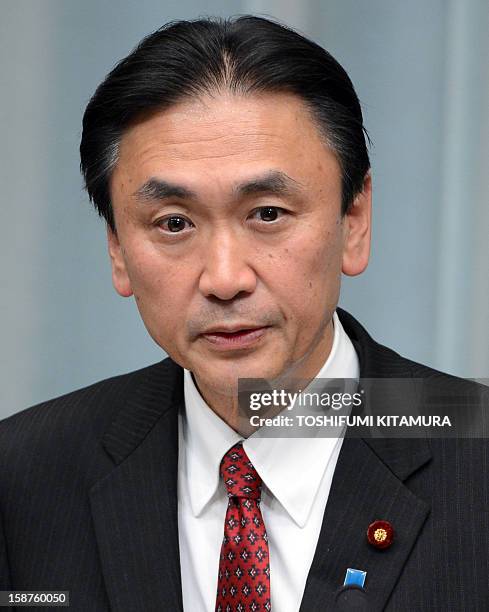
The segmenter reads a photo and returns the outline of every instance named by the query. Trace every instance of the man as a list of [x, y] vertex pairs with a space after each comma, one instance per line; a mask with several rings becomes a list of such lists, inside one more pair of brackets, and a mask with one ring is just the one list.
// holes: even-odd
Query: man
[[[337, 308], [341, 274], [356, 275], [366, 268], [370, 249], [371, 181], [361, 109], [348, 75], [326, 51], [292, 31], [264, 19], [246, 17], [229, 21], [203, 20], [170, 24], [145, 39], [99, 86], [84, 115], [80, 162], [90, 197], [106, 223], [114, 287], [121, 296], [133, 296], [149, 333], [170, 357], [159, 364], [102, 382], [32, 408], [2, 422], [0, 432], [1, 588], [5, 590], [69, 590], [71, 609], [128, 611], [151, 610], [313, 611], [356, 606], [371, 610], [482, 610], [487, 608], [488, 526], [487, 446], [483, 441], [435, 439], [274, 438], [242, 432], [237, 380], [245, 378], [313, 381], [320, 378], [428, 378], [468, 394], [474, 387], [409, 361], [374, 342], [354, 318]], [[364, 587], [342, 589], [348, 568]]]

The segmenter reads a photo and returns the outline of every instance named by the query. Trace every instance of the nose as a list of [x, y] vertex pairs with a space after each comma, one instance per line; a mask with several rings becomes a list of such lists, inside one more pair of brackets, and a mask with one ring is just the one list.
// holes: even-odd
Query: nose
[[203, 250], [203, 270], [199, 280], [199, 288], [202, 294], [208, 297], [213, 296], [221, 300], [230, 300], [242, 293], [252, 293], [256, 286], [256, 275], [247, 259], [245, 245], [233, 231], [216, 231], [209, 239]]

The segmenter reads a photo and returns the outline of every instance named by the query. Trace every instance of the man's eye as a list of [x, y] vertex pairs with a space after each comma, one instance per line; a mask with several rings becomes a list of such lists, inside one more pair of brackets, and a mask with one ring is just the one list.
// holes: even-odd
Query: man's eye
[[188, 228], [192, 226], [191, 222], [185, 218], [179, 215], [173, 215], [158, 221], [158, 226], [169, 232], [173, 233], [177, 233]]
[[266, 222], [273, 222], [277, 220], [285, 211], [278, 207], [270, 206], [265, 207], [261, 207], [255, 210], [253, 214], [253, 218]]

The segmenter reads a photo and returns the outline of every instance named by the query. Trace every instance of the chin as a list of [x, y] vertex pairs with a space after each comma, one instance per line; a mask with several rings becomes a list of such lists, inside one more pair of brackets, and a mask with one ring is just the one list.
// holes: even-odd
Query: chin
[[254, 364], [247, 367], [240, 367], [236, 368], [231, 372], [221, 370], [220, 376], [215, 370], [208, 379], [212, 379], [212, 386], [226, 388], [228, 391], [227, 396], [237, 392], [238, 384], [239, 379], [244, 379], [251, 378], [271, 380], [279, 376], [282, 370], [278, 368], [270, 368], [269, 363], [267, 366], [258, 364]]

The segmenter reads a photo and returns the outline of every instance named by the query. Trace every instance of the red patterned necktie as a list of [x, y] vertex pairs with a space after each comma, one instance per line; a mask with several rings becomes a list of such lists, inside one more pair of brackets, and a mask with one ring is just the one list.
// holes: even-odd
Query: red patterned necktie
[[271, 612], [269, 553], [267, 536], [260, 508], [262, 481], [243, 448], [241, 442], [232, 447], [221, 460], [220, 473], [226, 486], [229, 498], [224, 527], [224, 536], [220, 556], [216, 605], [216, 612]]

